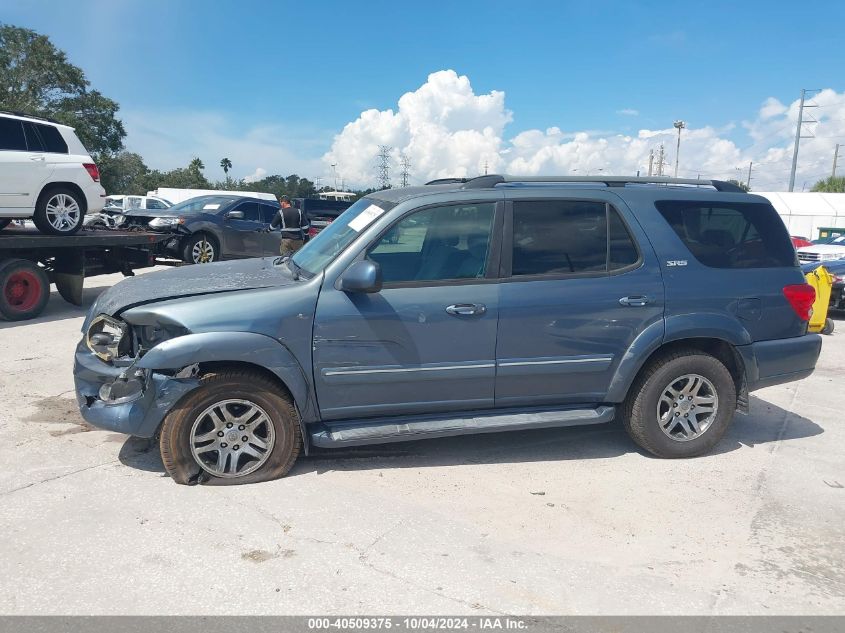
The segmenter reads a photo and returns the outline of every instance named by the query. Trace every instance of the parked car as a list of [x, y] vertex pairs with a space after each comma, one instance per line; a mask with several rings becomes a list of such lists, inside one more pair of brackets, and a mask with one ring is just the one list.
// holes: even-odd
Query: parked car
[[8, 226], [12, 219], [31, 218], [40, 232], [57, 235], [71, 235], [81, 228], [85, 214], [97, 212], [103, 207], [105, 192], [101, 185], [98, 168], [71, 127], [46, 119], [15, 113], [0, 111], [0, 230]]
[[[308, 225], [307, 232], [307, 236], [311, 238], [315, 237], [319, 232], [325, 228], [332, 222], [342, 213], [352, 205], [352, 200], [341, 199], [295, 198], [292, 202], [301, 212]], [[347, 192], [341, 192], [347, 195], [352, 196]]]
[[810, 272], [822, 264], [834, 278], [832, 287], [829, 308], [835, 310], [845, 310], [845, 259], [838, 259], [840, 260], [826, 261], [824, 263], [814, 262], [803, 264], [801, 267], [804, 273]]
[[845, 235], [828, 238], [825, 242], [815, 244], [797, 249], [799, 261], [803, 263], [822, 262], [835, 260], [845, 258]]
[[229, 195], [197, 197], [162, 210], [140, 209], [126, 211], [126, 227], [139, 228], [162, 232], [172, 233], [173, 237], [162, 244], [161, 254], [177, 258], [187, 263], [209, 263], [217, 260], [278, 255], [281, 238], [280, 232], [264, 232], [280, 208], [279, 202]]
[[83, 223], [85, 227], [96, 228], [120, 228], [126, 221], [125, 212], [132, 210], [150, 210], [157, 211], [170, 208], [173, 204], [162, 198], [150, 196], [118, 195], [106, 196], [104, 207], [100, 212], [86, 215]]
[[[301, 451], [456, 435], [622, 421], [636, 445], [661, 458], [693, 457], [710, 451], [727, 431], [736, 411], [748, 411], [750, 390], [804, 378], [814, 370], [822, 339], [806, 330], [814, 293], [803, 277], [784, 225], [768, 201], [724, 182], [644, 178], [518, 180], [486, 175], [465, 182], [378, 191], [359, 200], [291, 258], [253, 259], [152, 273], [122, 281], [99, 296], [85, 320], [73, 370], [81, 415], [94, 426], [144, 437], [158, 437], [164, 467], [176, 483], [255, 481], [284, 476]], [[397, 244], [386, 238], [398, 227], [403, 239]]]
[[804, 237], [796, 236], [791, 236], [790, 238], [795, 248], [799, 248], [807, 246], [811, 246], [813, 243], [808, 239]]

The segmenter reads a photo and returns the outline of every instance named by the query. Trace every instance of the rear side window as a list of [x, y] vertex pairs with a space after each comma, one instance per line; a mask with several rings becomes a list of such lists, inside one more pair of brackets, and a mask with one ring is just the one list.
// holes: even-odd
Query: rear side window
[[45, 152], [67, 154], [68, 152], [68, 147], [64, 139], [58, 129], [52, 126], [38, 123], [32, 123], [41, 139]]
[[45, 147], [41, 138], [37, 132], [34, 124], [30, 122], [23, 122], [23, 126], [27, 145], [29, 151], [38, 152], [45, 152]]
[[21, 120], [0, 117], [0, 150], [5, 150], [26, 151], [27, 147]]
[[608, 273], [635, 265], [639, 260], [639, 254], [635, 244], [617, 211], [603, 202], [591, 201], [550, 200], [515, 202], [513, 206], [513, 237], [512, 276], [585, 274], [589, 273]]
[[764, 203], [706, 203], [686, 201], [658, 201], [656, 205], [661, 214], [696, 259], [708, 267], [733, 269], [754, 268], [790, 267], [796, 266], [796, 254], [781, 220], [772, 206]]

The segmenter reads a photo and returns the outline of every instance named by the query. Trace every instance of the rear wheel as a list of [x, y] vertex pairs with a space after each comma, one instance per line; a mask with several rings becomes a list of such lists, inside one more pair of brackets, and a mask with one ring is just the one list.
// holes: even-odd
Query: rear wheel
[[44, 270], [34, 263], [24, 259], [13, 259], [0, 264], [0, 316], [13, 321], [30, 319], [39, 315], [47, 304], [50, 294], [50, 282]]
[[213, 484], [251, 483], [279, 478], [286, 474], [298, 457], [302, 443], [297, 410], [290, 400], [273, 381], [258, 373], [236, 370], [224, 370], [203, 376], [201, 387], [192, 392], [167, 415], [161, 428], [160, 449], [165, 468], [175, 482], [182, 484], [208, 483]]
[[732, 376], [723, 363], [713, 356], [694, 349], [675, 351], [658, 357], [642, 372], [632, 387], [625, 405], [623, 416], [626, 429], [631, 437], [640, 447], [657, 456], [668, 458], [692, 457], [708, 452], [719, 442], [731, 423], [736, 407], [736, 388]]
[[211, 263], [220, 259], [220, 251], [219, 246], [213, 237], [205, 233], [198, 233], [186, 239], [183, 247], [182, 258], [185, 263], [191, 263], [195, 264], [204, 263]]
[[35, 212], [32, 219], [37, 228], [43, 233], [58, 235], [68, 235], [76, 233], [82, 226], [85, 213], [85, 203], [80, 194], [68, 188], [62, 187], [54, 187], [43, 192], [37, 201]]

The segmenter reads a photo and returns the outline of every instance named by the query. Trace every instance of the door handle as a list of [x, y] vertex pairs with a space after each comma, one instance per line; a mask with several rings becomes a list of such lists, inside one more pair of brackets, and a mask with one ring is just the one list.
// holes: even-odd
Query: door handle
[[31, 156], [30, 159], [32, 161], [45, 161], [45, 157], [43, 156]]
[[451, 315], [459, 316], [480, 315], [486, 313], [486, 306], [482, 304], [454, 304], [445, 308], [446, 312]]
[[624, 306], [637, 307], [641, 307], [647, 305], [650, 301], [648, 297], [643, 295], [633, 295], [620, 298], [619, 303]]

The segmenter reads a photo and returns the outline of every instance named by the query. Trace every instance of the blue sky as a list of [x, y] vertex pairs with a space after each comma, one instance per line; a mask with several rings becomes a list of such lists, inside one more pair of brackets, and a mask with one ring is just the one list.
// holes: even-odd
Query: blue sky
[[766, 98], [790, 105], [803, 87], [845, 90], [845, 2], [817, 0], [812, 6], [758, 1], [693, 3], [671, 2], [301, 2], [113, 0], [80, 2], [0, 0], [0, 21], [31, 28], [48, 35], [86, 73], [94, 86], [120, 103], [129, 123], [128, 147], [160, 152], [161, 156], [144, 155], [150, 166], [169, 167], [181, 157], [147, 137], [161, 136], [178, 147], [191, 141], [168, 129], [166, 123], [196, 113], [234, 138], [270, 130], [279, 140], [278, 165], [236, 164], [235, 174], [243, 176], [260, 167], [272, 173], [297, 168], [315, 173], [324, 171], [334, 136], [367, 109], [395, 109], [400, 96], [425, 84], [430, 73], [450, 68], [469, 78], [475, 96], [501, 90], [511, 120], [501, 132], [505, 142], [522, 132], [557, 127], [564, 131], [636, 135], [640, 129], [669, 129], [674, 118], [684, 118], [691, 127], [711, 126], [741, 149], [761, 139], [751, 137], [741, 122], [754, 120]]

